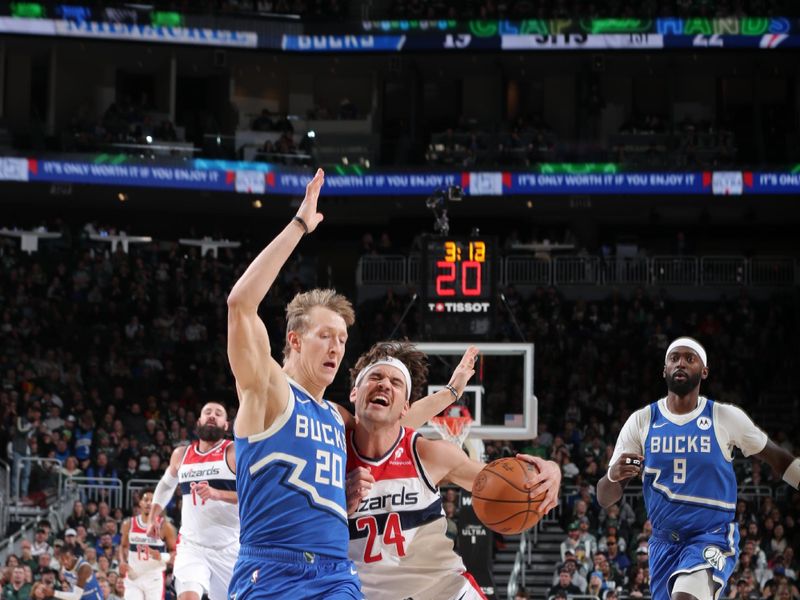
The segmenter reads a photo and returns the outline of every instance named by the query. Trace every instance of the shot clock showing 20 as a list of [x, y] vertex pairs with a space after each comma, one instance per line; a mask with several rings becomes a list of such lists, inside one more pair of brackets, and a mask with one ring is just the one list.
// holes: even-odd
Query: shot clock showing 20
[[495, 244], [492, 238], [473, 238], [429, 237], [424, 240], [421, 267], [421, 281], [423, 324], [426, 337], [441, 339], [464, 339], [485, 337], [490, 333], [494, 318], [496, 299], [496, 267]]

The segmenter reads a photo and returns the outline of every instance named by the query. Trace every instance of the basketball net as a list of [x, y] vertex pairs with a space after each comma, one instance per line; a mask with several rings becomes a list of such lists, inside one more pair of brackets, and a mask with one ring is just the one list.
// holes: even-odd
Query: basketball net
[[461, 448], [470, 431], [472, 421], [471, 417], [465, 416], [435, 416], [428, 422], [437, 432], [442, 438], [451, 442]]

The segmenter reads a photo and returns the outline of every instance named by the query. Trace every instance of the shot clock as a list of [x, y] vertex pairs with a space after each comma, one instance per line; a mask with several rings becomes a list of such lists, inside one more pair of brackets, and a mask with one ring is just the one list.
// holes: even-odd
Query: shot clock
[[468, 339], [485, 337], [491, 332], [496, 307], [497, 253], [495, 240], [489, 237], [461, 238], [449, 237], [425, 237], [422, 252], [420, 273], [421, 279], [420, 286], [425, 337], [433, 339]]

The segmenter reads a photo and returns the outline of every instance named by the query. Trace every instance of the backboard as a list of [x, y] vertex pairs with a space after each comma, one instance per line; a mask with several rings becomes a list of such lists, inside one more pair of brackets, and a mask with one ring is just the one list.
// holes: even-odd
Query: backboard
[[[469, 437], [475, 439], [521, 440], [534, 438], [537, 433], [538, 405], [533, 391], [534, 365], [534, 345], [526, 343], [474, 343], [481, 350], [475, 367], [476, 373], [463, 393], [463, 403], [471, 414], [473, 421]], [[429, 357], [428, 394], [437, 391], [447, 384], [452, 373], [470, 343], [450, 343], [428, 342], [414, 344]], [[426, 426], [419, 430], [430, 437], [437, 435], [432, 427]]]

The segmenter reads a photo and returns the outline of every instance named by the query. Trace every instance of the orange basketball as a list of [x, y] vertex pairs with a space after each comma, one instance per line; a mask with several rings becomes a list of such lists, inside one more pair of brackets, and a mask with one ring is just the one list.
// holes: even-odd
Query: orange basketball
[[534, 499], [530, 498], [524, 486], [526, 482], [539, 472], [535, 465], [515, 458], [503, 458], [486, 465], [473, 482], [472, 497], [473, 508], [480, 521], [490, 529], [501, 534], [517, 534], [534, 526], [543, 515], [537, 511], [544, 497], [544, 493]]

